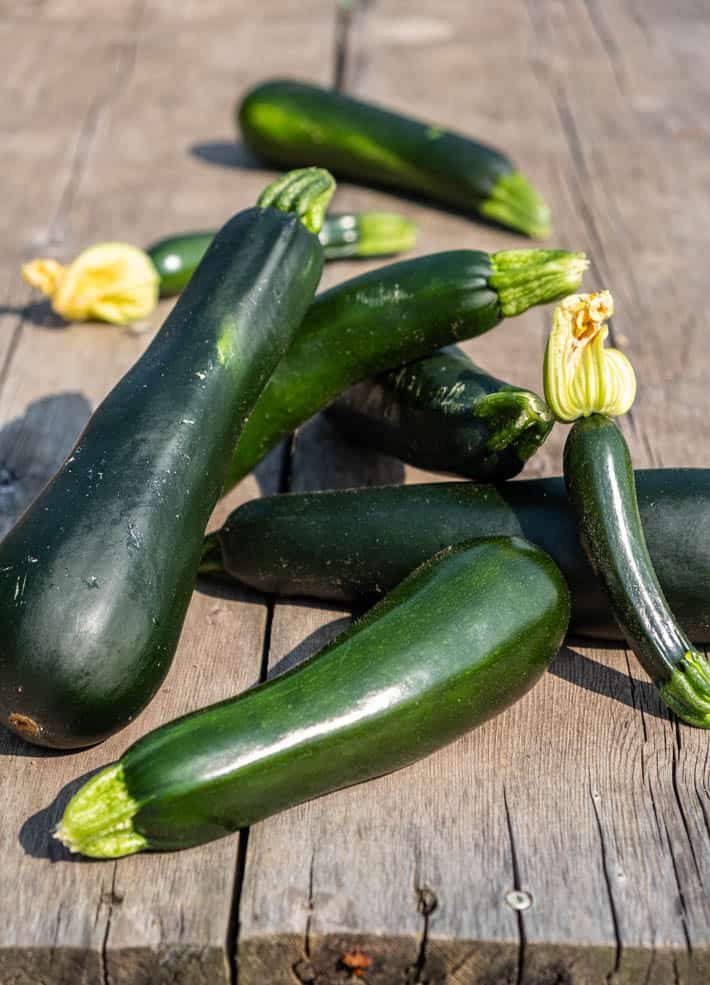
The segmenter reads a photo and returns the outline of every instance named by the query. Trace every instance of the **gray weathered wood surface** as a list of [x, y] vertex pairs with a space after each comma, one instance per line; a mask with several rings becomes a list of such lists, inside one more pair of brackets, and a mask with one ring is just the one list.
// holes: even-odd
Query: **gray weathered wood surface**
[[[0, 3], [0, 45], [6, 77], [0, 106], [4, 233], [0, 251], [0, 536], [58, 466], [94, 406], [143, 349], [149, 337], [102, 326], [63, 326], [18, 282], [18, 264], [38, 252], [68, 258], [85, 244], [111, 238], [143, 243], [170, 232], [213, 225], [252, 201], [269, 176], [234, 141], [230, 113], [238, 91], [263, 76], [288, 74], [341, 83], [350, 90], [488, 138], [511, 152], [554, 203], [555, 245], [586, 249], [594, 260], [589, 286], [609, 286], [616, 296], [615, 336], [634, 359], [643, 385], [626, 428], [637, 465], [707, 464], [706, 258], [710, 242], [706, 54], [710, 40], [710, 8], [696, 1], [516, 0], [474, 4], [464, 0], [378, 0], [347, 21], [329, 0], [110, 3], [100, 0]], [[315, 605], [275, 604], [210, 588], [195, 592], [177, 659], [161, 694], [133, 727], [93, 751], [49, 756], [0, 734], [0, 985], [147, 985], [151, 983], [273, 985], [353, 982], [341, 958], [356, 947], [373, 959], [362, 980], [369, 983], [699, 985], [710, 981], [708, 736], [671, 722], [631, 656], [621, 650], [566, 646], [541, 684], [516, 707], [447, 750], [401, 773], [299, 807], [232, 839], [175, 856], [148, 856], [101, 864], [72, 862], [50, 839], [58, 795], [155, 724], [238, 690], [310, 653], [346, 623], [349, 613]], [[356, 452], [316, 418], [220, 506], [216, 520], [243, 499], [273, 491], [431, 478], [392, 460]], [[529, 313], [469, 346], [491, 371], [538, 389], [547, 311]], [[465, 245], [496, 249], [522, 244], [516, 237], [401, 199], [420, 225], [419, 253]], [[337, 207], [392, 206], [388, 195], [343, 184]], [[559, 473], [563, 430], [558, 428], [527, 473]], [[360, 265], [330, 266], [325, 282], [350, 276]], [[513, 889], [529, 895], [530, 907], [516, 911]], [[149, 325], [157, 329], [168, 308], [163, 304]]]

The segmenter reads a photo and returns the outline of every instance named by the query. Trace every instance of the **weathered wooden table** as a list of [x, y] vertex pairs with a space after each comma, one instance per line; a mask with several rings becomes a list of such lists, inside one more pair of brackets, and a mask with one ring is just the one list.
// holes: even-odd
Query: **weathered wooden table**
[[[481, 136], [509, 150], [554, 204], [555, 245], [586, 249], [594, 260], [587, 285], [612, 288], [617, 302], [616, 337], [633, 358], [641, 381], [639, 398], [625, 425], [637, 466], [707, 464], [710, 350], [706, 337], [710, 198], [707, 53], [710, 42], [710, 7], [698, 0], [528, 0], [469, 1], [380, 0], [347, 21], [330, 0], [196, 0], [111, 3], [106, 0], [29, 0], [0, 4], [3, 238], [0, 337], [0, 535], [57, 468], [95, 405], [142, 351], [149, 337], [97, 325], [64, 327], [21, 286], [20, 261], [47, 252], [64, 260], [89, 243], [120, 238], [143, 245], [163, 234], [215, 225], [252, 201], [269, 177], [234, 140], [231, 107], [241, 89], [265, 76], [290, 74], [332, 83], [336, 74], [348, 89]], [[222, 985], [319, 985], [355, 981], [341, 958], [357, 946], [373, 960], [361, 980], [376, 985], [519, 983], [679, 985], [710, 982], [708, 735], [671, 722], [633, 658], [622, 649], [566, 646], [539, 687], [516, 707], [449, 749], [401, 773], [307, 804], [230, 839], [183, 854], [84, 864], [68, 857], [49, 836], [75, 779], [118, 755], [138, 734], [180, 713], [230, 695], [317, 648], [349, 619], [345, 611], [238, 595], [201, 585], [195, 593], [175, 665], [159, 697], [132, 727], [97, 749], [70, 755], [45, 754], [0, 734], [0, 985]], [[316, 419], [242, 483], [217, 515], [262, 492], [430, 478], [397, 462], [354, 451]], [[510, 322], [468, 348], [492, 371], [538, 389], [548, 309]], [[399, 199], [420, 224], [419, 253], [463, 246], [495, 249], [526, 245], [517, 237]], [[337, 208], [393, 207], [388, 195], [341, 184]], [[563, 429], [557, 429], [527, 474], [559, 473]], [[344, 263], [327, 268], [328, 284], [364, 268]], [[164, 304], [151, 321], [156, 329], [168, 310]]]

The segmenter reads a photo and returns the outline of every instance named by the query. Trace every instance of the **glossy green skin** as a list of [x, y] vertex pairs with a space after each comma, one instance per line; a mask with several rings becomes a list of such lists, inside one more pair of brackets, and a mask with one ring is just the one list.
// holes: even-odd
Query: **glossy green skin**
[[221, 230], [188, 287], [146, 352], [99, 406], [64, 465], [0, 546], [0, 718], [24, 737], [41, 745], [71, 748], [95, 743], [128, 723], [151, 698], [170, 666], [193, 586], [204, 529], [222, 489], [229, 456], [246, 419], [273, 368], [289, 344], [315, 291], [323, 267], [320, 243], [294, 215], [255, 207], [236, 216]]
[[456, 474], [478, 480], [503, 480], [515, 476], [548, 436], [553, 424], [552, 414], [539, 396], [498, 379], [478, 367], [457, 347], [451, 346], [374, 378], [361, 381], [336, 399], [327, 410], [328, 415], [350, 439], [422, 468]]
[[157, 270], [160, 278], [159, 287], [161, 298], [172, 297], [182, 292], [205, 254], [214, 237], [214, 231], [208, 231], [175, 235], [162, 239], [148, 247], [146, 251]]
[[154, 850], [176, 849], [210, 841], [313, 797], [395, 770], [431, 753], [509, 706], [536, 682], [556, 652], [564, 636], [569, 613], [568, 591], [561, 575], [549, 557], [521, 539], [496, 538], [460, 545], [429, 560], [359, 621], [303, 665], [229, 700], [172, 722], [138, 741], [120, 760], [128, 793], [140, 806], [132, 824]]
[[[560, 566], [572, 593], [572, 629], [579, 634], [616, 640], [623, 638], [604, 592], [580, 545], [576, 522], [561, 477], [510, 482], [495, 486], [458, 482], [367, 488], [351, 490], [274, 496], [248, 502], [233, 512], [218, 535], [210, 535], [208, 554], [214, 577], [231, 578], [263, 592], [356, 602], [388, 590], [434, 552], [472, 536], [521, 535], [544, 548]], [[657, 575], [674, 613], [692, 640], [710, 643], [710, 469], [660, 469], [635, 472], [641, 518]]]
[[498, 179], [515, 171], [512, 162], [496, 149], [476, 142], [464, 136], [355, 99], [332, 90], [289, 80], [275, 80], [257, 86], [246, 95], [238, 108], [238, 126], [247, 145], [260, 157], [280, 165], [315, 164], [350, 178], [419, 192], [432, 199], [473, 212], [489, 197]]
[[[146, 251], [158, 271], [160, 278], [160, 296], [164, 298], [174, 296], [182, 292], [207, 250], [215, 235], [214, 231], [182, 234], [165, 238], [148, 247]], [[325, 260], [352, 258], [360, 255], [360, 238], [356, 222], [357, 216], [350, 214], [332, 214], [327, 216], [319, 235]]]
[[227, 485], [232, 486], [243, 477], [281, 440], [352, 384], [361, 379], [419, 357], [450, 342], [482, 334], [503, 320], [497, 293], [487, 285], [492, 272], [488, 253], [463, 250], [435, 254], [392, 264], [344, 282], [318, 296], [309, 309], [293, 343], [277, 367], [255, 407], [232, 458]]
[[637, 502], [633, 468], [627, 444], [614, 420], [600, 414], [593, 414], [576, 422], [568, 434], [564, 454], [564, 475], [568, 497], [577, 518], [583, 546], [608, 595], [612, 609], [627, 642], [655, 684], [661, 684], [669, 680], [672, 668], [680, 662], [691, 648], [689, 640], [679, 627], [668, 605], [649, 554]]

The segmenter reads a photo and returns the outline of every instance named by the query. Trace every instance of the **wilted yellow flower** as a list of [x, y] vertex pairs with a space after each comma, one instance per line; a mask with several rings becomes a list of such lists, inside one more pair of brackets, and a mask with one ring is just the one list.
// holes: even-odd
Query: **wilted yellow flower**
[[53, 310], [68, 320], [76, 321], [97, 319], [116, 324], [125, 324], [145, 318], [155, 309], [158, 299], [159, 275], [148, 255], [139, 248], [123, 243], [105, 243], [93, 246], [82, 252], [71, 264], [64, 266], [51, 259], [38, 259], [23, 265], [22, 274], [24, 280], [51, 298]]
[[613, 313], [613, 300], [610, 292], [606, 290], [595, 293], [570, 295], [560, 302], [554, 312], [552, 329], [548, 339], [544, 362], [544, 386], [546, 401], [559, 421], [572, 422], [583, 416], [599, 413], [614, 417], [626, 413], [633, 404], [636, 393], [636, 377], [629, 359], [619, 350], [604, 345], [609, 331], [606, 321]]

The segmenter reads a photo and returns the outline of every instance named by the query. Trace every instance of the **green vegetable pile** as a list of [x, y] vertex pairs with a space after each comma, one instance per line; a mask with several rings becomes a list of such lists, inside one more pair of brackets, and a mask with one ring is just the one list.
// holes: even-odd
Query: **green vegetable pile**
[[[69, 750], [95, 744], [129, 723], [153, 697], [171, 664], [197, 573], [270, 593], [374, 603], [362, 618], [301, 666], [217, 705], [198, 710], [145, 735], [74, 794], [55, 834], [70, 850], [100, 859], [204, 844], [309, 798], [397, 769], [434, 751], [509, 706], [536, 683], [569, 631], [627, 641], [670, 709], [691, 726], [710, 727], [710, 664], [694, 643], [710, 642], [710, 471], [635, 471], [616, 419], [633, 406], [637, 380], [626, 356], [605, 344], [613, 302], [609, 291], [577, 294], [587, 263], [584, 254], [560, 249], [456, 250], [390, 263], [316, 295], [324, 260], [399, 253], [414, 246], [415, 228], [407, 217], [392, 213], [327, 214], [336, 174], [416, 194], [534, 238], [550, 234], [550, 210], [505, 154], [469, 138], [312, 85], [280, 80], [257, 85], [238, 104], [237, 121], [246, 144], [261, 158], [290, 169], [219, 231], [174, 235], [142, 251], [126, 244], [99, 244], [65, 267], [40, 258], [22, 272], [65, 316], [123, 322], [147, 316], [159, 296], [181, 296], [146, 352], [97, 409], [66, 462], [0, 545], [0, 721], [30, 743]], [[273, 496], [242, 505], [219, 530], [203, 536], [216, 500], [252, 470], [276, 444], [322, 408], [349, 438], [417, 465], [478, 481]], [[457, 346], [532, 307], [556, 302], [544, 363], [544, 399], [475, 365]], [[509, 483], [546, 439], [555, 420], [571, 423], [564, 454], [564, 478]]]

